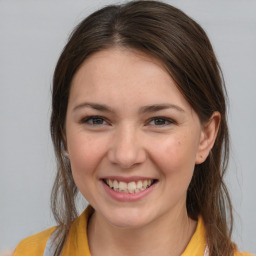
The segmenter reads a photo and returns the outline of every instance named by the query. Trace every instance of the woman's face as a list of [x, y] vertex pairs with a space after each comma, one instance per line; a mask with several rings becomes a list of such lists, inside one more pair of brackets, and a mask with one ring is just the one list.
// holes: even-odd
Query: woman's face
[[195, 164], [203, 161], [200, 154], [200, 144], [204, 134], [198, 116], [178, 90], [173, 80], [163, 67], [160, 62], [142, 53], [132, 50], [120, 48], [110, 48], [96, 53], [89, 57], [82, 65], [75, 75], [72, 82], [66, 119], [66, 130], [67, 150], [71, 164], [73, 176], [76, 184], [82, 194], [93, 207], [97, 215], [110, 224], [121, 227], [140, 227], [161, 219], [164, 216], [169, 217], [182, 213], [186, 213], [186, 193], [193, 174]]

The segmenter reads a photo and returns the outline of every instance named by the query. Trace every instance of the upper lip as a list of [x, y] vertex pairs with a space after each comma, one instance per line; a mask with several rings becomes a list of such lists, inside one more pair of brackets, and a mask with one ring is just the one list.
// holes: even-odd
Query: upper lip
[[104, 176], [106, 177], [102, 177], [101, 180], [108, 180], [106, 179], [121, 181], [128, 183], [133, 181], [137, 181], [142, 180], [140, 181], [147, 180], [156, 180], [156, 179], [151, 177], [135, 176], [126, 177], [122, 176]]

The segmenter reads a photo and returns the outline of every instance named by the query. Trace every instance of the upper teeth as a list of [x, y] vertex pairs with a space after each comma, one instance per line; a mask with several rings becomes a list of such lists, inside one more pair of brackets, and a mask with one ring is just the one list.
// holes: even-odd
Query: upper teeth
[[144, 180], [134, 181], [127, 183], [123, 181], [121, 181], [106, 179], [108, 180], [105, 180], [108, 186], [112, 188], [114, 190], [118, 192], [129, 193], [134, 193], [145, 190], [147, 188], [152, 185], [153, 181], [154, 180]]

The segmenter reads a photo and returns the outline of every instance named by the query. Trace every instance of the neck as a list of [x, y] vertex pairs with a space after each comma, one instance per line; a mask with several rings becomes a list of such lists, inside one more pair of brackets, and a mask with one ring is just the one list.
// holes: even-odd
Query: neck
[[88, 237], [90, 249], [92, 256], [104, 255], [107, 256], [126, 256], [130, 255], [143, 256], [145, 255], [150, 256], [157, 255], [166, 256], [164, 255], [173, 256], [178, 256], [182, 254], [196, 229], [196, 222], [188, 217], [186, 211], [183, 211], [178, 214], [163, 216], [159, 219], [142, 227], [132, 228], [122, 228], [114, 226], [109, 223], [95, 212], [91, 217], [88, 228]]

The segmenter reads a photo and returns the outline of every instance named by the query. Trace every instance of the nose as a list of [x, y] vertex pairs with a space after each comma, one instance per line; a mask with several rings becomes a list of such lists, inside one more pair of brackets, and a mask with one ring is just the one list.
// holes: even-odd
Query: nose
[[108, 159], [114, 164], [118, 164], [121, 168], [126, 169], [130, 168], [136, 165], [143, 163], [146, 159], [146, 152], [142, 145], [140, 136], [138, 131], [136, 131], [136, 128], [126, 126], [121, 128], [121, 127], [115, 131], [112, 138], [113, 138], [109, 148], [108, 155]]

